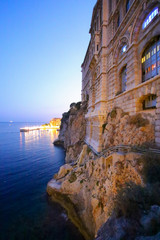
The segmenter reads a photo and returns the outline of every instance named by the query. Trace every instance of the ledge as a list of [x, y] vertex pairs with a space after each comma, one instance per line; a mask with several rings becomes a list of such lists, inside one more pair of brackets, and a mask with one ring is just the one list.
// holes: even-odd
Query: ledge
[[146, 85], [148, 85], [153, 82], [159, 79], [160, 79], [160, 75], [159, 75], [155, 76], [155, 77], [151, 79], [141, 83], [137, 85], [133, 88], [125, 91], [122, 93], [118, 95], [113, 98], [107, 100], [107, 102], [108, 102], [120, 97], [121, 96], [122, 96], [128, 93], [133, 91]]

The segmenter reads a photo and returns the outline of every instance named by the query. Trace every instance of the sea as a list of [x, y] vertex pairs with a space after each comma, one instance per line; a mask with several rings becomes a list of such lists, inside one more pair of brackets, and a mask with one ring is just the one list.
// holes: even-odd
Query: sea
[[55, 130], [38, 130], [27, 132], [20, 132], [20, 128], [28, 126], [38, 126], [42, 123], [16, 123], [0, 123], [0, 240], [84, 240], [83, 236], [82, 236], [77, 229], [68, 218], [65, 210], [58, 204], [51, 201], [46, 192], [46, 187], [48, 182], [64, 163], [65, 155], [64, 149], [53, 145], [53, 141], [58, 137], [58, 132]]

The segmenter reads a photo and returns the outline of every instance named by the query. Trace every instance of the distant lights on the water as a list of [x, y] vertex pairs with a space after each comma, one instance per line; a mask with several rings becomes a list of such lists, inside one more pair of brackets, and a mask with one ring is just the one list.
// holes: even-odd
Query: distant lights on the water
[[59, 126], [51, 126], [53, 127], [47, 126], [31, 126], [33, 127], [28, 127], [20, 128], [20, 132], [27, 132], [37, 130], [59, 130]]

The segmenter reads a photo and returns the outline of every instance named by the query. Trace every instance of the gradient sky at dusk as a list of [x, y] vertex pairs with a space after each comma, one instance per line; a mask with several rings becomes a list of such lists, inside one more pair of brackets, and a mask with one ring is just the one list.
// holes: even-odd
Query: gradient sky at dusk
[[0, 121], [43, 121], [48, 122], [53, 117], [60, 117], [64, 111], [68, 111], [70, 103], [81, 100], [81, 67], [89, 41], [89, 29], [91, 20], [92, 10], [97, 0], [4, 0], [0, 0]]

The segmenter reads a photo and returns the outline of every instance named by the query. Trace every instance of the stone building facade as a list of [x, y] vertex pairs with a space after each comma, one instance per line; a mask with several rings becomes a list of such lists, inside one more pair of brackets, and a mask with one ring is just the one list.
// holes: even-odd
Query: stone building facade
[[160, 1], [154, 0], [98, 0], [93, 10], [90, 32], [91, 38], [89, 44], [82, 66], [82, 100], [88, 100], [88, 111], [86, 115], [87, 124], [86, 137], [86, 142], [94, 148], [99, 153], [102, 149], [102, 126], [106, 118], [107, 113], [111, 111], [114, 107], [119, 107], [131, 115], [139, 112], [151, 121], [155, 126], [155, 143], [160, 147]]

